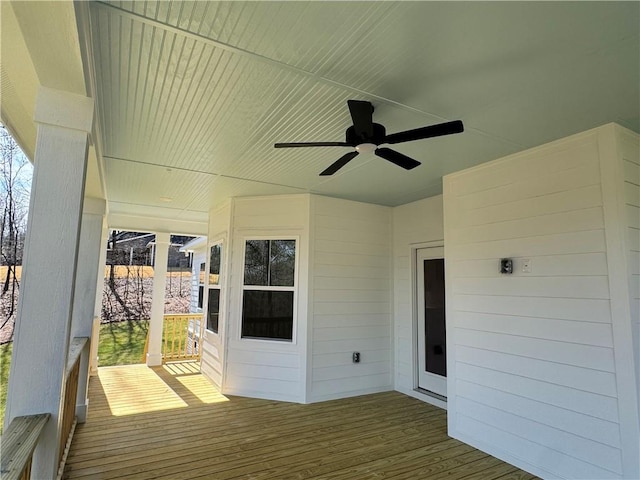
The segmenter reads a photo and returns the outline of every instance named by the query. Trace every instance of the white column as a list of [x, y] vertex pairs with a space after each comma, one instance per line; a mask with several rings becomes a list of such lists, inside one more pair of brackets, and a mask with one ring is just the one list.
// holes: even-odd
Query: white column
[[22, 281], [16, 322], [5, 418], [5, 425], [18, 416], [47, 412], [52, 415], [43, 432], [33, 457], [32, 478], [55, 478], [58, 469], [59, 435], [64, 395], [65, 370], [68, 350], [86, 167], [88, 139], [93, 117], [93, 99], [81, 96], [41, 87], [36, 101], [35, 120], [38, 125], [33, 178], [24, 256]]
[[162, 356], [161, 352], [162, 344], [162, 334], [164, 311], [165, 291], [170, 235], [166, 233], [156, 233], [154, 267], [154, 273], [152, 299], [151, 316], [149, 328], [149, 346], [147, 356], [147, 366], [157, 366], [162, 364]]
[[[84, 203], [79, 244], [78, 261], [74, 299], [72, 315], [71, 338], [78, 337], [92, 338], [96, 298], [98, 292], [102, 297], [102, 289], [98, 290], [97, 278], [104, 278], [104, 266], [100, 264], [103, 224], [106, 211], [106, 204], [105, 200], [93, 198], [85, 198]], [[76, 405], [76, 414], [79, 423], [85, 423], [88, 405], [89, 345], [87, 345], [82, 354], [81, 358]]]
[[104, 286], [104, 281], [108, 241], [109, 237], [109, 230], [106, 222], [106, 218], [103, 218], [99, 263], [99, 271], [96, 286], [96, 295], [94, 309], [93, 327], [90, 346], [89, 363], [89, 372], [92, 377], [98, 374], [98, 351], [100, 324]]

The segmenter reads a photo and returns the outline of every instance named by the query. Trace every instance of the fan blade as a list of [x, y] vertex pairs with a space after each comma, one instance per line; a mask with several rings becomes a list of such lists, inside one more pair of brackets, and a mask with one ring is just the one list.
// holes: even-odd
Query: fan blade
[[359, 154], [356, 150], [348, 153], [344, 155], [330, 166], [322, 172], [321, 171], [320, 176], [329, 176], [335, 173], [349, 162]]
[[358, 136], [365, 139], [370, 139], [373, 135], [373, 121], [372, 116], [374, 109], [371, 103], [367, 101], [348, 100], [348, 107], [352, 118], [355, 131]]
[[299, 143], [277, 143], [273, 146], [276, 148], [285, 148], [308, 147], [329, 147], [333, 146], [348, 147], [353, 146], [344, 142], [301, 142]]
[[394, 150], [387, 148], [378, 148], [375, 152], [376, 155], [407, 170], [409, 170], [421, 165], [421, 163], [409, 157]]
[[400, 132], [386, 136], [383, 143], [394, 144], [429, 138], [464, 132], [464, 127], [462, 121], [458, 120], [450, 122], [428, 126], [416, 129]]

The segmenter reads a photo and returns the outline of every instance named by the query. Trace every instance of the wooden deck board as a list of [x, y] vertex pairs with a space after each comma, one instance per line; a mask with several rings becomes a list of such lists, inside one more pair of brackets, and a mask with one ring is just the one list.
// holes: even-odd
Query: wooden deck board
[[88, 422], [77, 427], [65, 470], [65, 479], [217, 479], [286, 480], [319, 479], [343, 480], [358, 479], [419, 479], [423, 478], [529, 480], [535, 477], [446, 436], [446, 412], [396, 392], [390, 392], [310, 405], [223, 396], [200, 374], [195, 363], [183, 363], [150, 369], [142, 365], [100, 369], [99, 376], [91, 379], [89, 391], [90, 405]]

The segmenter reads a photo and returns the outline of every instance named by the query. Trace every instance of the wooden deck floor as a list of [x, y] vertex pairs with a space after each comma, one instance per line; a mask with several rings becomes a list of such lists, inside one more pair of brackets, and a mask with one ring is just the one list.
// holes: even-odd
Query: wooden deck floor
[[144, 366], [110, 367], [100, 369], [99, 376], [91, 379], [88, 423], [78, 426], [68, 458], [64, 478], [71, 479], [226, 479], [330, 479], [334, 480], [385, 479], [514, 479], [528, 480], [535, 477], [446, 436], [446, 412], [396, 392], [391, 392], [309, 405], [223, 396], [198, 372], [196, 364], [183, 363], [151, 369]]

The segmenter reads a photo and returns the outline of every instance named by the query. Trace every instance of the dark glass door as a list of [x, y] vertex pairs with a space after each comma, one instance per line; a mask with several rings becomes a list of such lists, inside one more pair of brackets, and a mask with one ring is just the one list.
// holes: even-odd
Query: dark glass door
[[424, 277], [424, 313], [425, 329], [425, 368], [427, 372], [446, 377], [446, 345], [444, 271], [444, 259], [432, 259], [423, 261]]
[[442, 247], [419, 249], [416, 257], [417, 341], [418, 363], [417, 368], [418, 388], [435, 393], [443, 397], [447, 395], [446, 329], [445, 314], [445, 271], [444, 252]]

